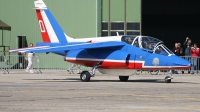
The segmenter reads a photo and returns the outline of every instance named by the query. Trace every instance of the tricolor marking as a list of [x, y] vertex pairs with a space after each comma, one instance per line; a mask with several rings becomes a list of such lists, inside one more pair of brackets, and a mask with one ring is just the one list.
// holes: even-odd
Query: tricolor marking
[[[133, 69], [150, 70], [164, 70], [181, 69], [188, 69], [191, 67], [189, 66], [146, 66], [144, 65], [145, 61], [136, 60], [134, 61], [135, 60], [130, 60], [129, 62], [130, 64], [134, 64], [134, 68], [131, 68], [126, 65], [126, 60], [120, 60], [104, 59], [93, 59], [89, 58], [91, 59], [85, 58], [78, 58], [66, 57], [66, 61], [70, 62], [84, 65], [92, 67], [96, 64], [100, 62], [102, 62], [103, 65], [104, 63], [103, 69]], [[110, 66], [111, 65], [113, 66]]]

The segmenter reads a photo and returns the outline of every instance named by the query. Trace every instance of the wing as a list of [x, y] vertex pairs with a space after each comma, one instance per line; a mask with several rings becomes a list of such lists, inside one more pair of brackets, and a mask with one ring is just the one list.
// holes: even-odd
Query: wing
[[35, 47], [23, 48], [19, 49], [9, 50], [9, 52], [23, 52], [30, 53], [28, 52], [39, 53], [53, 52], [58, 51], [66, 51], [78, 49], [90, 49], [103, 48], [107, 48], [122, 47], [127, 44], [123, 42], [100, 42], [98, 43], [83, 43], [73, 44], [67, 45], [55, 46], [51, 47], [53, 46], [39, 46]]

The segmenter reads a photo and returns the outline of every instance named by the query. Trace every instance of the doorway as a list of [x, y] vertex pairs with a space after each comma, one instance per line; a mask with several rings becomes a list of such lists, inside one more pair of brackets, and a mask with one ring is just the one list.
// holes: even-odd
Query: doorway
[[163, 41], [170, 50], [174, 47], [174, 43], [179, 42], [182, 44], [182, 48], [185, 40], [188, 35], [192, 41], [192, 43], [196, 42], [200, 45], [200, 6], [200, 0], [142, 0], [142, 35], [152, 36], [157, 38]]
[[21, 48], [28, 47], [27, 44], [26, 36], [17, 36], [18, 40], [17, 38], [17, 42], [18, 48]]
[[[24, 53], [20, 53], [19, 51], [18, 56], [18, 63], [16, 67], [18, 68], [16, 69], [24, 69], [26, 67], [27, 63], [26, 58]], [[27, 40], [26, 41], [26, 36], [17, 36], [17, 44], [18, 48], [23, 48], [28, 47]]]

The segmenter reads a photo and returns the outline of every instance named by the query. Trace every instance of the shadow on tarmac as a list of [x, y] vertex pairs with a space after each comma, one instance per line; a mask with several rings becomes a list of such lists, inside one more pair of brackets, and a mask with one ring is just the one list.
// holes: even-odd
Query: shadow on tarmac
[[[78, 78], [68, 78], [64, 79], [22, 79], [25, 80], [33, 80], [37, 81], [52, 82], [83, 82]], [[165, 83], [164, 79], [139, 79], [135, 80], [129, 80], [124, 83], [129, 83], [131, 82], [135, 83], [133, 82], [140, 83]], [[88, 82], [122, 82], [124, 81], [116, 80], [94, 80], [92, 79]], [[194, 84], [198, 84], [200, 83], [185, 82], [173, 82], [173, 79], [171, 83], [187, 83]]]

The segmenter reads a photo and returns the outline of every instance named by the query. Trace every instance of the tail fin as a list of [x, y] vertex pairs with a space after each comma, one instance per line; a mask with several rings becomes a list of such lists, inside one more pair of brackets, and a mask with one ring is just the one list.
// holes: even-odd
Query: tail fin
[[44, 42], [61, 43], [68, 43], [69, 40], [73, 38], [68, 37], [63, 31], [62, 29], [53, 16], [43, 1], [44, 0], [38, 0], [34, 2], [36, 10], [38, 20], [39, 24], [42, 37], [43, 41]]

